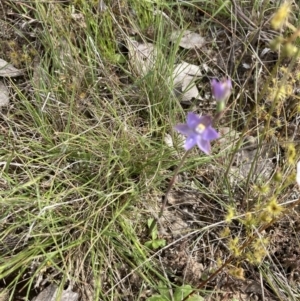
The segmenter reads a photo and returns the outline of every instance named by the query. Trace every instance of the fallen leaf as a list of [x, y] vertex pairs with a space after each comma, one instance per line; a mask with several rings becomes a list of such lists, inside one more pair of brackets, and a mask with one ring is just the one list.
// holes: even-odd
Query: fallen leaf
[[[51, 284], [40, 293], [37, 297], [32, 300], [35, 301], [77, 301], [79, 297], [78, 293], [74, 292], [72, 292], [69, 288], [65, 290], [64, 290], [60, 293], [57, 285], [53, 284]], [[60, 296], [60, 299], [57, 299], [58, 296]]]
[[171, 35], [171, 41], [173, 41], [173, 42], [180, 38], [180, 40], [179, 45], [183, 48], [187, 49], [198, 48], [202, 47], [205, 43], [205, 38], [200, 35], [200, 34], [187, 30], [182, 33], [182, 31], [174, 31]]
[[0, 76], [5, 77], [13, 77], [20, 76], [23, 72], [20, 70], [14, 67], [14, 66], [2, 59], [0, 59]]
[[156, 60], [157, 54], [156, 49], [154, 45], [150, 43], [140, 43], [136, 41], [129, 39], [127, 42], [129, 53], [129, 61], [132, 68], [134, 72], [138, 75], [145, 75], [154, 65]]
[[181, 102], [189, 102], [192, 98], [199, 99], [199, 92], [197, 86], [196, 86], [194, 81], [195, 77], [198, 77], [202, 75], [201, 72], [200, 67], [195, 65], [184, 62], [181, 63], [176, 65], [176, 66], [173, 72], [173, 78], [174, 92], [177, 97], [180, 98]]
[[1, 82], [0, 83], [0, 107], [7, 105], [9, 102], [9, 91], [5, 84]]
[[[249, 174], [251, 171], [251, 179], [254, 183], [258, 180], [265, 181], [269, 179], [272, 174], [274, 170], [274, 164], [273, 160], [275, 156], [274, 150], [268, 145], [263, 145], [259, 148], [258, 141], [255, 137], [251, 136], [247, 136], [244, 140], [243, 146], [238, 151], [235, 156], [234, 166], [231, 167], [230, 171], [231, 177], [230, 181], [236, 181], [241, 182], [248, 179]], [[252, 169], [253, 163], [254, 165]]]
[[166, 133], [164, 137], [164, 141], [167, 146], [171, 148], [172, 148], [174, 147], [173, 142], [172, 136], [170, 134]]
[[216, 143], [218, 144], [221, 149], [225, 149], [226, 147], [233, 148], [234, 148], [239, 139], [241, 133], [237, 132], [236, 130], [232, 129], [229, 127], [222, 127], [218, 129], [221, 136], [217, 141]]
[[107, 11], [107, 6], [103, 0], [99, 0], [98, 6], [98, 10], [101, 12], [105, 11], [106, 9]]

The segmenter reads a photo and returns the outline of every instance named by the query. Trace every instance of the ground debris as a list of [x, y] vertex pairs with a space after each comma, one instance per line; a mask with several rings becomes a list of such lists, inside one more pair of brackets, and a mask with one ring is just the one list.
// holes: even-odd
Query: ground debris
[[23, 72], [20, 70], [16, 68], [11, 64], [0, 58], [0, 76], [3, 77], [15, 77], [20, 76]]
[[4, 83], [0, 82], [0, 107], [7, 105], [9, 102], [9, 93], [8, 89]]

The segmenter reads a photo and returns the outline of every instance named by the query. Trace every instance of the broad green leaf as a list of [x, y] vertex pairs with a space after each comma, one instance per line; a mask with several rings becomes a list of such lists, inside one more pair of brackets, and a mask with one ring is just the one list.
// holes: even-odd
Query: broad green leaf
[[144, 245], [150, 249], [153, 249], [153, 241], [152, 240], [150, 241], [145, 242], [145, 244]]
[[161, 296], [167, 298], [165, 299], [170, 299], [170, 297], [169, 288], [161, 281], [160, 281], [157, 288]]
[[152, 241], [152, 245], [153, 249], [156, 249], [160, 247], [164, 247], [166, 244], [166, 240], [162, 239], [157, 239], [159, 240], [154, 240]]
[[175, 289], [174, 296], [174, 300], [176, 301], [180, 301], [184, 298], [190, 293], [194, 290], [193, 289], [190, 285], [183, 285], [185, 286], [178, 287]]

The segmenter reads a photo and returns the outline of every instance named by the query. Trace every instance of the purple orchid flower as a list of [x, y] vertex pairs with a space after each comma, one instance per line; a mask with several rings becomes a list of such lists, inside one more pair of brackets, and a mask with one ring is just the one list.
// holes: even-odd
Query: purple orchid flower
[[199, 116], [191, 112], [189, 112], [187, 116], [187, 120], [186, 124], [180, 124], [175, 126], [175, 129], [180, 133], [187, 137], [185, 142], [184, 149], [189, 150], [196, 145], [205, 153], [209, 154], [211, 150], [210, 141], [217, 139], [220, 135], [212, 126], [212, 121], [211, 117], [207, 116], [203, 116], [199, 117]]
[[216, 100], [219, 101], [225, 101], [229, 96], [231, 92], [232, 87], [232, 83], [230, 79], [224, 79], [221, 81], [215, 80], [217, 79], [212, 79], [211, 81], [212, 93]]

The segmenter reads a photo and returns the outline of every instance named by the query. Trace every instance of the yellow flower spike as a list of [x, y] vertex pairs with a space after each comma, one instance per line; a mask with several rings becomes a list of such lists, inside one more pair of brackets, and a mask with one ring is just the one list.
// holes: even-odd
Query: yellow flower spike
[[279, 8], [275, 13], [271, 21], [271, 26], [276, 30], [280, 29], [283, 25], [288, 17], [290, 12], [290, 3], [286, 2], [287, 3], [282, 4]]
[[281, 45], [284, 44], [285, 40], [284, 38], [279, 36], [280, 37], [277, 37], [273, 40], [270, 42], [270, 47], [273, 51], [278, 50], [279, 50]]
[[269, 211], [265, 211], [261, 213], [258, 218], [259, 221], [262, 222], [268, 223], [272, 221], [272, 217]]
[[254, 260], [255, 262], [254, 257], [252, 253], [253, 252], [247, 252], [245, 255], [246, 259], [250, 264], [254, 264]]
[[267, 194], [270, 190], [269, 184], [268, 186], [267, 184], [265, 185], [260, 186], [260, 192], [263, 194]]
[[251, 228], [256, 224], [256, 217], [254, 216], [253, 215], [251, 212], [247, 212], [245, 215], [244, 220], [243, 218], [242, 222], [246, 227]]
[[236, 238], [231, 239], [231, 243], [233, 246], [237, 246], [239, 242], [239, 238], [238, 237], [234, 237]]
[[292, 143], [290, 143], [287, 148], [287, 159], [289, 164], [294, 165], [295, 161], [296, 154], [296, 150], [294, 144]]
[[230, 223], [234, 217], [235, 215], [235, 208], [231, 207], [229, 207], [227, 213], [225, 217], [225, 221], [228, 223]]
[[284, 210], [282, 206], [279, 205], [276, 198], [272, 198], [267, 205], [266, 210], [274, 216], [277, 216]]
[[298, 54], [298, 48], [294, 45], [290, 43], [288, 43], [282, 48], [282, 52], [283, 56], [288, 57], [292, 57]]
[[220, 233], [220, 237], [223, 238], [225, 238], [229, 236], [231, 232], [229, 227], [225, 227]]
[[219, 256], [216, 261], [217, 266], [218, 268], [222, 266], [223, 263], [221, 258]]
[[292, 172], [294, 173], [292, 173], [287, 177], [286, 182], [285, 180], [286, 185], [293, 184], [295, 183], [297, 175], [295, 174], [297, 173]]
[[270, 243], [270, 239], [267, 237], [263, 237], [265, 238], [261, 238], [261, 243], [265, 246], [269, 245]]
[[263, 251], [265, 247], [265, 245], [269, 244], [268, 243], [268, 239], [260, 238], [256, 239], [252, 244], [252, 246], [253, 250], [258, 251], [262, 249]]
[[253, 252], [253, 257], [255, 265], [256, 264], [260, 264], [263, 260], [264, 258], [267, 254], [266, 250], [262, 248], [258, 250]]
[[240, 248], [236, 247], [235, 246], [232, 250], [232, 252], [235, 258], [236, 257], [237, 258], [241, 256], [241, 252]]
[[241, 255], [241, 251], [238, 245], [239, 243], [239, 239], [240, 238], [236, 237], [235, 238], [230, 240], [228, 244], [228, 246], [230, 250], [233, 254], [235, 257], [239, 257]]

